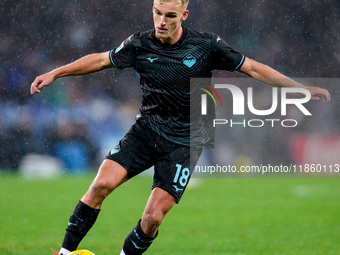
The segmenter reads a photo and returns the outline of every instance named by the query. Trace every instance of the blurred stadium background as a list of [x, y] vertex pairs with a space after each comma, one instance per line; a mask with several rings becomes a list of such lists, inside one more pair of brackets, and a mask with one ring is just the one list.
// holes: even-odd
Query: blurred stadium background
[[[133, 122], [140, 103], [140, 92], [137, 74], [132, 70], [107, 70], [103, 72], [81, 77], [63, 78], [57, 81], [40, 95], [30, 96], [29, 87], [34, 78], [38, 75], [90, 53], [107, 51], [117, 46], [126, 38], [137, 30], [142, 31], [153, 27], [151, 7], [152, 1], [146, 3], [142, 1], [63, 1], [59, 0], [41, 1], [3, 1], [0, 5], [0, 143], [0, 169], [9, 170], [17, 170], [26, 154], [48, 155], [58, 159], [65, 171], [78, 173], [86, 169], [96, 168], [103, 157], [113, 147]], [[336, 0], [319, 1], [315, 0], [284, 1], [278, 2], [266, 0], [246, 1], [198, 1], [191, 1], [189, 18], [183, 25], [204, 31], [211, 31], [223, 37], [229, 44], [249, 57], [269, 65], [291, 77], [312, 78], [335, 78], [339, 76], [340, 48], [339, 28], [340, 24], [340, 2]], [[226, 149], [232, 162], [239, 155], [245, 156], [255, 163], [268, 161], [279, 163], [293, 162], [295, 157], [289, 149], [286, 129], [278, 128], [270, 130], [258, 130], [254, 132], [245, 129], [226, 131], [230, 146]], [[340, 143], [340, 110], [338, 106], [339, 92], [336, 85], [318, 84], [331, 90], [333, 101], [326, 106], [311, 104], [315, 109], [313, 118], [308, 120], [307, 128], [289, 130], [290, 134], [298, 133], [305, 136], [299, 142], [309, 144], [310, 134], [318, 134], [318, 140], [313, 143], [327, 148], [319, 153], [333, 153]], [[239, 73], [217, 72], [214, 77], [243, 77]], [[327, 142], [331, 135], [332, 144]], [[323, 135], [328, 136], [325, 143]], [[260, 99], [262, 94], [258, 92]], [[274, 150], [272, 144], [276, 144]]]
[[[0, 254], [48, 254], [50, 246], [56, 249], [62, 239], [67, 218], [76, 202], [87, 188], [99, 164], [106, 153], [111, 150], [133, 122], [140, 103], [141, 94], [136, 73], [132, 70], [108, 70], [88, 76], [61, 78], [39, 95], [30, 96], [28, 89], [36, 76], [90, 53], [110, 50], [134, 32], [152, 28], [152, 1], [122, 1], [34, 0], [30, 1], [6, 0], [0, 3], [0, 195]], [[265, 0], [243, 1], [217, 0], [211, 1], [191, 0], [189, 18], [183, 25], [204, 31], [211, 31], [221, 36], [232, 46], [247, 56], [271, 66], [291, 77], [308, 78], [326, 78], [321, 86], [329, 89], [333, 99], [330, 104], [309, 103], [307, 108], [313, 112], [313, 118], [298, 119], [302, 125], [295, 129], [276, 128], [251, 130], [247, 128], [229, 130], [222, 128], [218, 134], [218, 153], [205, 152], [206, 161], [222, 159], [231, 164], [244, 163], [285, 164], [315, 161], [330, 164], [339, 163], [340, 139], [339, 74], [340, 50], [340, 2], [336, 0], [320, 0], [277, 1]], [[339, 254], [339, 179], [299, 179], [198, 179], [185, 195], [181, 204], [170, 213], [162, 229], [162, 236], [150, 250], [150, 254], [302, 254]], [[140, 216], [150, 191], [150, 178], [141, 177], [133, 180], [134, 184], [118, 189], [116, 195], [109, 198], [98, 222], [82, 246], [99, 254], [117, 254], [125, 237]], [[50, 180], [28, 180], [16, 174], [21, 167], [33, 175], [37, 172], [52, 175], [59, 171], [73, 174]], [[243, 77], [239, 73], [217, 72], [213, 75], [220, 78]], [[258, 102], [264, 101], [269, 87], [263, 86], [256, 93]], [[82, 179], [76, 175], [89, 172]]]

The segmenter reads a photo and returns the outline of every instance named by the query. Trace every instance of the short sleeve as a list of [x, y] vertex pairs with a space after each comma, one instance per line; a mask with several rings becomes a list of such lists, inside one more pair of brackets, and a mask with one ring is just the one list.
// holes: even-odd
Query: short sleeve
[[233, 71], [239, 69], [242, 65], [245, 59], [245, 56], [231, 48], [223, 39], [216, 35], [212, 34], [212, 40], [213, 62], [213, 69]]
[[116, 68], [121, 69], [129, 67], [134, 67], [135, 63], [135, 54], [134, 39], [134, 35], [132, 35], [124, 41], [122, 42], [120, 46], [110, 51], [110, 60], [111, 62]]

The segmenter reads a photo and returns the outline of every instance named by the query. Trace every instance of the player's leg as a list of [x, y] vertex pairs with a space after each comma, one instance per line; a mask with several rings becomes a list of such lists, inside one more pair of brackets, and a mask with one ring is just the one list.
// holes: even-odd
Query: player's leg
[[166, 215], [176, 202], [175, 198], [166, 191], [158, 187], [153, 190], [148, 201], [141, 220], [139, 220], [137, 224], [133, 230], [129, 234], [125, 240], [123, 248], [121, 255], [134, 255], [141, 254], [147, 250], [157, 236], [158, 234], [158, 229]]
[[[154, 144], [152, 141], [154, 136], [152, 132], [146, 128], [136, 123], [119, 143], [114, 149], [110, 151], [100, 168], [98, 174], [91, 185], [88, 191], [81, 200], [77, 206], [71, 218], [63, 244], [64, 248], [68, 247], [68, 250], [74, 250], [90, 228], [95, 222], [104, 199], [117, 187], [129, 178], [131, 178], [152, 166], [154, 161], [155, 153], [153, 152]], [[91, 219], [89, 223], [81, 220], [79, 215], [85, 215], [86, 218]], [[75, 235], [79, 235], [79, 237], [74, 237]]]
[[126, 170], [121, 165], [114, 161], [107, 159], [105, 159], [100, 167], [98, 173], [87, 192], [83, 197], [81, 201], [91, 207], [99, 210], [104, 200], [112, 191], [123, 183], [128, 180], [128, 175]]
[[79, 202], [75, 208], [74, 211], [69, 220], [62, 246], [60, 254], [67, 255], [72, 251], [76, 250], [79, 244], [84, 237], [94, 224], [100, 211], [101, 206], [105, 198], [116, 188], [128, 179], [127, 172], [123, 167], [114, 161], [105, 159], [99, 169], [98, 173], [87, 192]]
[[179, 202], [187, 186], [194, 166], [198, 160], [201, 153], [202, 149], [190, 149], [189, 147], [178, 145], [159, 137], [157, 147], [162, 153], [155, 165], [155, 171], [153, 189], [141, 219], [130, 233], [125, 240], [121, 255], [139, 255], [146, 251], [147, 249], [158, 235], [158, 229], [167, 213], [174, 205], [174, 204]]
[[141, 220], [141, 227], [144, 233], [150, 236], [156, 235], [157, 231], [163, 220], [166, 215], [175, 204], [175, 198], [166, 191], [162, 189], [157, 187], [157, 188], [153, 189], [148, 201]]

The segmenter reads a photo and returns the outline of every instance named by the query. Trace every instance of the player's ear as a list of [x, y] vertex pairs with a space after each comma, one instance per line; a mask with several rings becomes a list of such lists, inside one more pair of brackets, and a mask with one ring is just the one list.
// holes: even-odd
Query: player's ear
[[189, 11], [187, 10], [185, 10], [182, 16], [181, 21], [182, 21], [186, 20], [189, 14]]

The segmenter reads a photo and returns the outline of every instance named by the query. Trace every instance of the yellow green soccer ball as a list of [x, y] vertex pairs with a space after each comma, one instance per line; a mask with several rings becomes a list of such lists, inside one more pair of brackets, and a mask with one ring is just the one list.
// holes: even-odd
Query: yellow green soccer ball
[[77, 250], [72, 252], [70, 255], [95, 255], [95, 254], [87, 250], [83, 250], [84, 249], [80, 250]]

